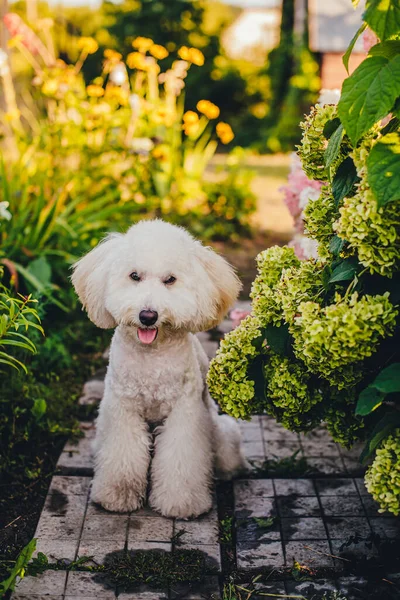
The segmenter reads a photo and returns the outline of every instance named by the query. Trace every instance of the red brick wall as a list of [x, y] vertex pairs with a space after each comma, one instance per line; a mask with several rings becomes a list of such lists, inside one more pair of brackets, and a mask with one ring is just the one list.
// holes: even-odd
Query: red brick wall
[[[330, 89], [334, 89], [338, 88], [341, 89], [343, 81], [347, 76], [347, 73], [343, 64], [342, 59], [343, 53], [325, 53], [322, 57], [321, 72], [322, 88]], [[350, 57], [349, 66], [349, 72], [352, 73], [357, 66], [362, 62], [365, 57], [365, 54], [354, 54]]]

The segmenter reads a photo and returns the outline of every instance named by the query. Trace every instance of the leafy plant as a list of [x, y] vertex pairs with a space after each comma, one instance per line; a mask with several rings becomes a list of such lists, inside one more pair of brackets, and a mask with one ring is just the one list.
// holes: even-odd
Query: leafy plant
[[36, 548], [36, 544], [37, 540], [34, 538], [24, 547], [18, 556], [8, 578], [0, 583], [0, 594], [4, 594], [9, 591], [13, 591], [17, 582], [18, 578], [22, 579], [25, 575], [29, 562]]
[[226, 517], [220, 521], [220, 534], [219, 538], [222, 543], [228, 543], [232, 541], [232, 536], [233, 518], [231, 517]]
[[[11, 351], [17, 351], [19, 357], [23, 353], [36, 353], [36, 346], [26, 333], [34, 328], [44, 334], [38, 314], [33, 305], [38, 301], [29, 296], [25, 297], [21, 296], [17, 298], [12, 296], [9, 290], [0, 283], [0, 364], [13, 368], [17, 370], [21, 369], [27, 372], [27, 368], [23, 361], [15, 356]], [[0, 267], [0, 278], [4, 272]]]
[[303, 138], [297, 151], [308, 178], [323, 183], [319, 197], [308, 201], [304, 214], [306, 234], [318, 244], [318, 258], [300, 261], [291, 248], [270, 248], [257, 256], [258, 274], [252, 286], [252, 314], [224, 339], [215, 359], [211, 363], [208, 379], [211, 392], [225, 411], [237, 417], [248, 418], [252, 413], [267, 412], [292, 431], [308, 431], [324, 421], [334, 440], [348, 447], [358, 440], [367, 440], [362, 459], [375, 455], [366, 477], [367, 487], [382, 509], [400, 514], [399, 458], [400, 414], [399, 344], [400, 264], [400, 197], [397, 182], [400, 151], [398, 110], [400, 95], [397, 73], [400, 63], [400, 23], [391, 3], [366, 2], [365, 21], [381, 39], [369, 52], [368, 56], [345, 82], [339, 105], [317, 105], [302, 124]]

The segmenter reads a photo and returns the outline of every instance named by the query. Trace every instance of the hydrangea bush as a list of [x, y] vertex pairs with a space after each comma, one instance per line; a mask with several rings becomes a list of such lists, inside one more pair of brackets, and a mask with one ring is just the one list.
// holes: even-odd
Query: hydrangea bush
[[[390, 11], [376, 10], [374, 1], [367, 0], [362, 31], [367, 25], [379, 38], [364, 61], [344, 83], [339, 105], [317, 104], [301, 125], [303, 136], [298, 152], [309, 192], [309, 201], [301, 214], [306, 235], [318, 245], [318, 256], [300, 261], [293, 248], [274, 247], [264, 251], [257, 257], [258, 274], [252, 286], [252, 312], [235, 330], [227, 335], [210, 367], [208, 380], [211, 392], [225, 411], [236, 417], [247, 419], [252, 413], [265, 412], [293, 431], [305, 432], [324, 422], [334, 440], [349, 448], [358, 440], [366, 441], [361, 460], [371, 462], [366, 475], [366, 487], [384, 510], [400, 514], [400, 341], [399, 330], [400, 276], [400, 91], [390, 74], [400, 63], [400, 20]], [[385, 95], [376, 94], [383, 86]], [[294, 202], [286, 189], [287, 200]], [[346, 67], [350, 50], [344, 57]]]

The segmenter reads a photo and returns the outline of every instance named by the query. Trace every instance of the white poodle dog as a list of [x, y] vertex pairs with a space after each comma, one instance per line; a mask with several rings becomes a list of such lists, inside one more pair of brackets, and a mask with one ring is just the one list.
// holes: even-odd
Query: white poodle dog
[[[240, 431], [236, 421], [227, 415], [219, 416], [216, 405], [209, 395], [205, 381], [209, 361], [195, 333], [209, 329], [220, 322], [237, 296], [241, 286], [231, 266], [211, 249], [204, 246], [183, 229], [159, 220], [138, 222], [124, 234], [114, 233], [107, 236], [99, 245], [74, 265], [73, 284], [91, 320], [101, 328], [116, 328], [111, 345], [110, 360], [105, 381], [105, 393], [100, 405], [95, 443], [95, 469], [91, 499], [111, 511], [132, 511], [141, 507], [146, 497], [148, 472], [151, 467], [150, 505], [165, 516], [184, 518], [195, 517], [209, 510], [212, 504], [211, 489], [214, 467], [227, 478], [247, 466], [240, 445]], [[153, 457], [150, 427], [156, 425]]]

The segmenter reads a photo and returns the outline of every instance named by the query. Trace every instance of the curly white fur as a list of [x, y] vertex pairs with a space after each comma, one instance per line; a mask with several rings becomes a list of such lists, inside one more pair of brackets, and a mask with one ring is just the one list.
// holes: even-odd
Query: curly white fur
[[[231, 417], [218, 415], [217, 407], [209, 395], [205, 382], [209, 361], [194, 333], [208, 329], [221, 321], [240, 290], [240, 283], [229, 264], [211, 249], [194, 240], [185, 230], [158, 220], [141, 222], [131, 227], [126, 234], [111, 234], [93, 250], [74, 265], [73, 284], [92, 321], [101, 328], [117, 327], [112, 341], [103, 399], [100, 405], [95, 443], [95, 471], [91, 499], [112, 511], [130, 511], [138, 509], [146, 498], [149, 467], [151, 472], [150, 505], [165, 516], [188, 518], [205, 512], [211, 508], [211, 487], [214, 467], [226, 477], [246, 467], [240, 444], [239, 426]], [[138, 317], [142, 310], [156, 311], [159, 315], [155, 324], [145, 328]], [[145, 329], [156, 330], [154, 341], [145, 343], [138, 338]], [[155, 430], [154, 456], [151, 460], [152, 442], [148, 424], [158, 424]], [[131, 275], [134, 271], [139, 281], [133, 281]]]

